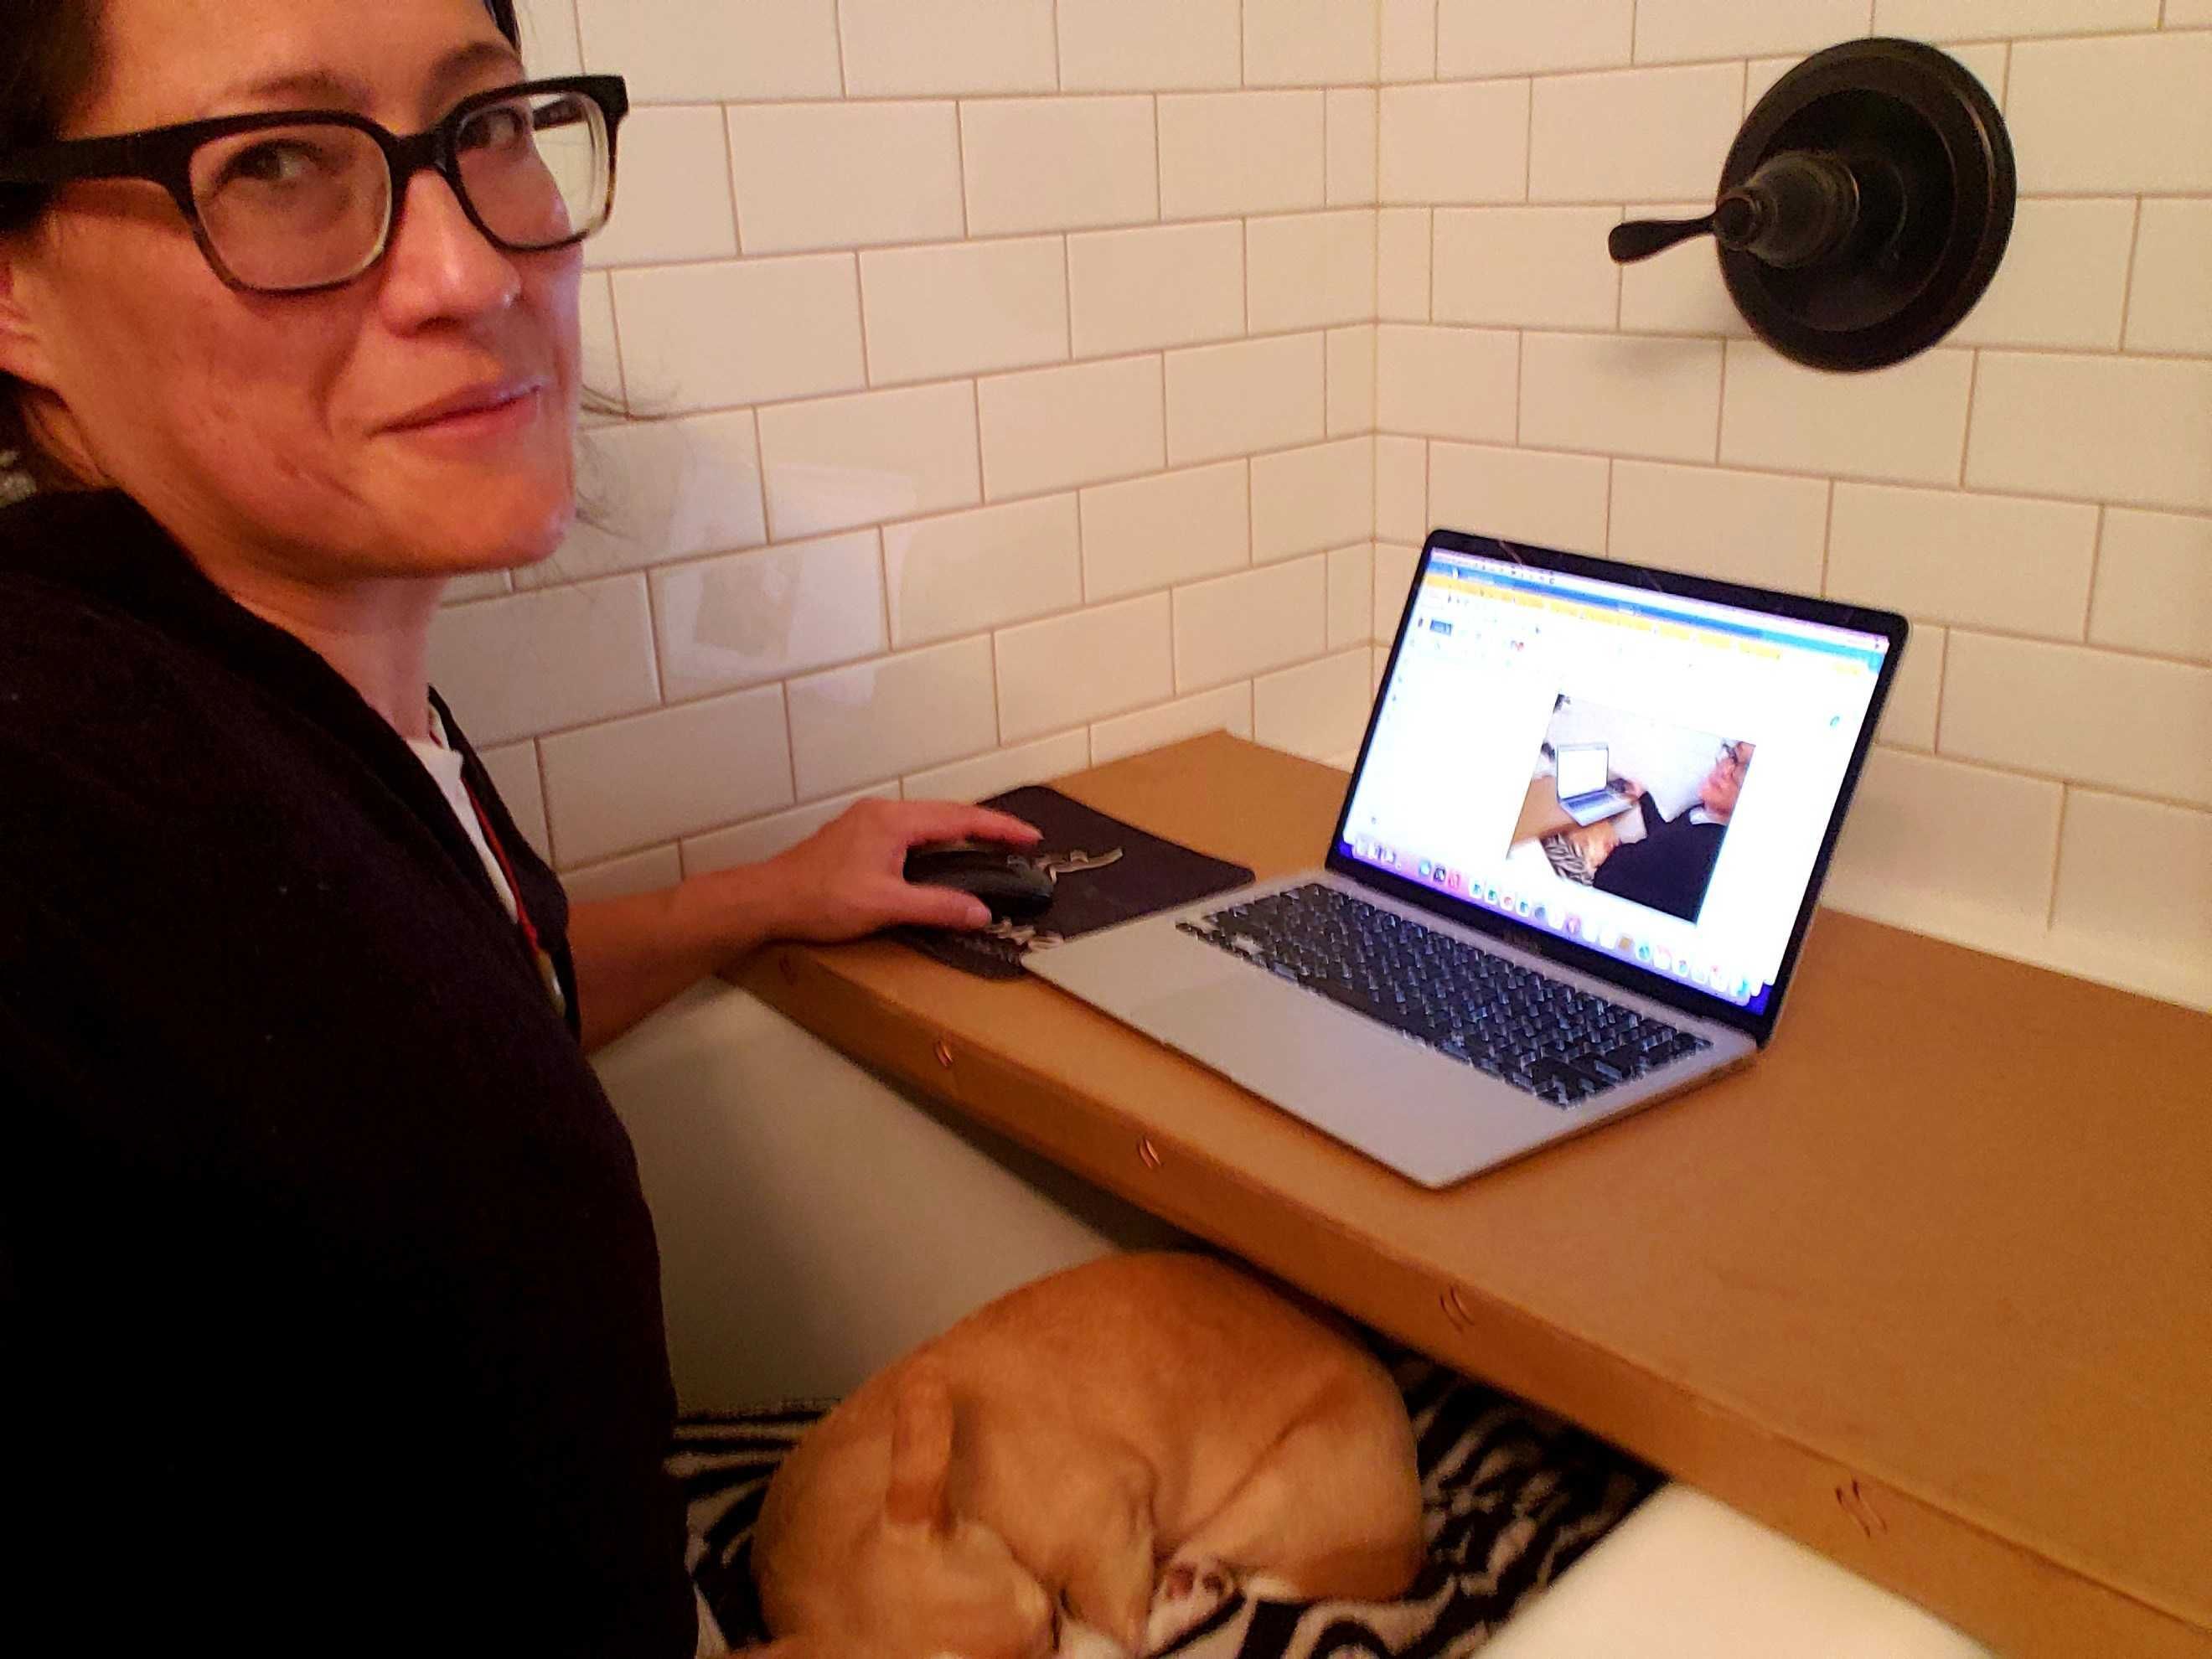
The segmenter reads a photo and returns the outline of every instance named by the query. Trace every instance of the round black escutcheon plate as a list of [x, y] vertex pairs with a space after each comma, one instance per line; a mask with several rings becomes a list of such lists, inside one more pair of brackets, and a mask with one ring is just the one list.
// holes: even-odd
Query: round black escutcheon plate
[[1717, 230], [1721, 271], [1735, 301], [1756, 333], [1788, 357], [1820, 369], [1866, 370], [1897, 362], [1936, 343], [1963, 319], [1988, 287], [2008, 240], [2017, 186], [2014, 157], [2000, 112], [1972, 74], [1944, 53], [1915, 41], [1881, 38], [1846, 42], [1816, 53], [1789, 71], [1763, 96], [1741, 130], [1722, 169], [1714, 218], [1674, 226], [1639, 223], [1620, 226], [1612, 239], [1616, 258], [1644, 257], [1686, 234]]

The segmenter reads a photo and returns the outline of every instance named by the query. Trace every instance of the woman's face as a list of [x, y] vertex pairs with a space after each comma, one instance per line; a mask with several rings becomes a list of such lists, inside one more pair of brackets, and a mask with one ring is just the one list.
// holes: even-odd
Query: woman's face
[[[215, 275], [166, 192], [140, 180], [70, 185], [0, 263], [0, 366], [52, 392], [51, 426], [109, 482], [131, 493], [198, 555], [240, 558], [289, 579], [327, 583], [480, 569], [539, 559], [556, 548], [573, 515], [572, 431], [578, 396], [578, 249], [519, 255], [499, 251], [471, 225], [441, 177], [422, 172], [410, 180], [384, 259], [342, 289], [300, 295], [264, 295], [233, 290]], [[104, 0], [104, 79], [62, 136], [104, 135], [226, 113], [336, 107], [362, 113], [404, 135], [430, 126], [466, 94], [521, 79], [520, 64], [476, 0]]]

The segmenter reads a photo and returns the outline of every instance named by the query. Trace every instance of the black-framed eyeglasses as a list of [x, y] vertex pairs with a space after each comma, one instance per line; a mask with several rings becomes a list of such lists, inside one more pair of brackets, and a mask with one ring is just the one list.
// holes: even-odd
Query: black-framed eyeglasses
[[600, 228], [612, 209], [617, 127], [628, 108], [626, 85], [620, 76], [583, 76], [526, 82], [470, 95], [428, 130], [402, 137], [363, 116], [340, 111], [270, 112], [196, 121], [122, 135], [56, 142], [0, 157], [0, 185], [52, 186], [79, 179], [142, 179], [163, 185], [185, 216], [215, 272], [232, 287], [262, 294], [307, 293], [343, 285], [369, 269], [389, 246], [412, 175], [428, 168], [446, 180], [478, 232], [507, 252], [544, 252], [572, 245]]

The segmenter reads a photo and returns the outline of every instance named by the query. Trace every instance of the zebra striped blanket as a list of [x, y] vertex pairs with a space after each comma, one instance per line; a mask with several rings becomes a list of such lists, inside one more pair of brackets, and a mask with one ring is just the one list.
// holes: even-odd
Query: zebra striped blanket
[[[1287, 1604], [1235, 1598], [1173, 1651], [1182, 1659], [1465, 1659], [1528, 1598], [1539, 1593], [1655, 1487], [1656, 1475], [1625, 1455], [1514, 1398], [1409, 1356], [1394, 1364], [1417, 1435], [1429, 1544], [1428, 1561], [1407, 1596], [1397, 1602]], [[827, 1407], [810, 1403], [684, 1421], [670, 1464], [690, 1500], [693, 1576], [704, 1603], [732, 1646], [763, 1638], [749, 1567], [750, 1530], [767, 1484], [783, 1455]]]

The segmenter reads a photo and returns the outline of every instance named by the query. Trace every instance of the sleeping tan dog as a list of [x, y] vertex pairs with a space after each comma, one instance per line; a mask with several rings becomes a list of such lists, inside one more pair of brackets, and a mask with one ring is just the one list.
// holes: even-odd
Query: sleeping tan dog
[[1399, 1390], [1371, 1355], [1247, 1276], [1201, 1256], [1164, 1254], [1113, 1256], [1030, 1285], [986, 1307], [877, 1376], [808, 1432], [774, 1478], [755, 1533], [754, 1565], [775, 1659], [1036, 1659], [1056, 1651], [1061, 1611], [1131, 1654], [1157, 1651], [1210, 1613], [1231, 1591], [1230, 1574], [1257, 1574], [1297, 1598], [1389, 1599], [1407, 1589], [1422, 1557], [1421, 1500], [1412, 1435]]

